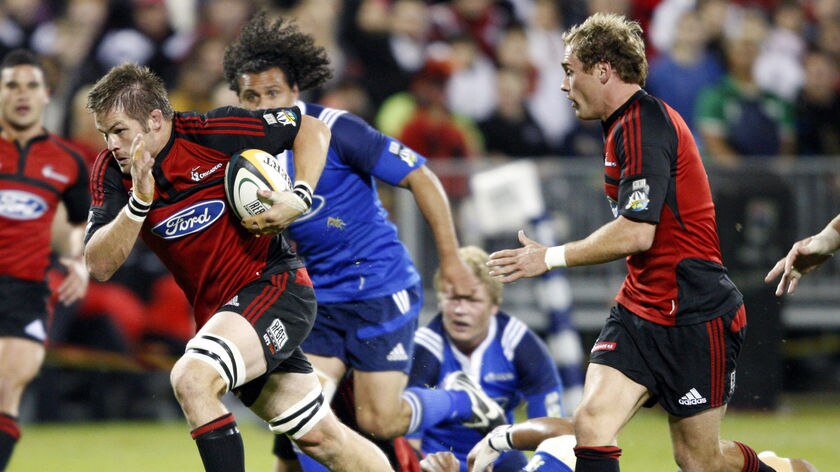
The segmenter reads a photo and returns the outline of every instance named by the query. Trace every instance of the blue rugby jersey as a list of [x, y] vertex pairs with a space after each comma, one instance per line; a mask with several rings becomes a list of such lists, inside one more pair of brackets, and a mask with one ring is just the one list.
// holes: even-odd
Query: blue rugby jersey
[[[376, 190], [376, 178], [395, 186], [411, 172], [424, 164], [426, 159], [398, 141], [381, 133], [350, 112], [299, 102], [297, 106], [305, 113], [321, 120], [330, 127], [332, 134], [325, 167], [314, 192], [312, 208], [292, 224], [286, 233], [297, 243], [298, 254], [304, 259], [320, 303], [338, 303], [386, 296], [419, 283], [420, 277], [406, 248], [398, 238], [397, 230], [381, 203]], [[285, 162], [290, 178], [295, 179], [291, 151], [277, 156]]]
[[[509, 421], [513, 422], [513, 412], [523, 401], [527, 403], [527, 417], [562, 416], [562, 386], [554, 363], [544, 343], [521, 321], [500, 311], [491, 321], [488, 337], [469, 357], [454, 348], [444, 332], [441, 314], [437, 315], [427, 326], [419, 329], [415, 336], [415, 355], [409, 380], [409, 386], [420, 387], [441, 387], [444, 379], [451, 372], [462, 370], [479, 383], [483, 390], [505, 410]], [[461, 462], [461, 470], [466, 471], [466, 456], [483, 435], [458, 423], [444, 423], [422, 432], [422, 448], [424, 452], [451, 450]]]

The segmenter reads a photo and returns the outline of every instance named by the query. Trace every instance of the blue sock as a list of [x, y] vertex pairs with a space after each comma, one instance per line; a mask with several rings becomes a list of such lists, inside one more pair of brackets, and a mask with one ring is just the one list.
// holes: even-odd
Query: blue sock
[[404, 391], [402, 396], [408, 402], [412, 412], [412, 417], [407, 434], [413, 433], [419, 430], [424, 430], [447, 420], [468, 420], [472, 415], [472, 405], [469, 397], [465, 392], [452, 390], [411, 387]]

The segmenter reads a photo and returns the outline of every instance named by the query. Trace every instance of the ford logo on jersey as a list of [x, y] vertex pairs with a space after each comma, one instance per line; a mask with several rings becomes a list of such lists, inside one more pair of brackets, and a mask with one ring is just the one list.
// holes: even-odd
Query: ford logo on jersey
[[17, 190], [0, 190], [0, 215], [10, 219], [19, 220], [34, 220], [45, 214], [48, 208], [47, 204], [44, 199], [37, 195], [25, 191]]
[[225, 205], [223, 200], [216, 199], [197, 203], [181, 210], [153, 227], [151, 231], [158, 236], [164, 239], [176, 239], [205, 229], [215, 222], [224, 213]]

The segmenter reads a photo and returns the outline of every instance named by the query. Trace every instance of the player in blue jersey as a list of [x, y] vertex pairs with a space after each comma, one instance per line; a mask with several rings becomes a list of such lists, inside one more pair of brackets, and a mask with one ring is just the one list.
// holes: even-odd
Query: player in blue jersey
[[[426, 387], [447, 387], [452, 380], [467, 375], [504, 409], [509, 420], [513, 420], [513, 410], [523, 402], [527, 402], [528, 418], [562, 416], [562, 386], [552, 359], [544, 343], [521, 321], [499, 310], [502, 299], [502, 283], [489, 275], [488, 254], [478, 247], [470, 246], [459, 250], [461, 257], [471, 268], [480, 281], [479, 288], [470, 295], [458, 295], [441, 285], [441, 280], [437, 275], [435, 281], [441, 312], [426, 326], [418, 330], [415, 336], [416, 349], [406, 397], [422, 398], [428, 391]], [[467, 471], [467, 454], [481, 438], [481, 434], [460, 424], [442, 423], [422, 430], [420, 435], [422, 452], [452, 451], [461, 463], [461, 471]], [[527, 463], [526, 459], [519, 451], [501, 454], [494, 464], [494, 471], [519, 470]]]
[[[402, 399], [413, 349], [413, 338], [422, 301], [421, 279], [379, 199], [376, 188], [376, 180], [411, 191], [434, 236], [441, 265], [442, 285], [451, 292], [468, 297], [478, 286], [471, 270], [458, 258], [458, 245], [448, 200], [437, 177], [425, 166], [425, 159], [395, 139], [382, 134], [351, 113], [299, 101], [300, 92], [322, 85], [330, 76], [327, 54], [293, 24], [280, 19], [272, 20], [260, 12], [244, 26], [238, 39], [226, 49], [224, 62], [225, 78], [243, 106], [254, 110], [295, 104], [306, 114], [320, 119], [330, 127], [332, 135], [325, 168], [313, 193], [312, 208], [287, 229], [305, 261], [316, 290], [319, 314], [314, 328], [302, 346], [328, 391], [334, 392], [337, 383], [351, 367], [355, 389], [356, 419], [360, 429], [379, 439], [397, 437], [416, 427], [450, 419], [451, 414], [465, 422], [491, 425], [486, 413], [499, 408], [468, 385], [453, 386], [453, 390], [434, 393], [447, 399], [427, 397], [419, 402]], [[290, 177], [294, 177], [293, 161], [286, 155], [279, 156], [286, 164]], [[272, 222], [261, 222], [269, 229]]]

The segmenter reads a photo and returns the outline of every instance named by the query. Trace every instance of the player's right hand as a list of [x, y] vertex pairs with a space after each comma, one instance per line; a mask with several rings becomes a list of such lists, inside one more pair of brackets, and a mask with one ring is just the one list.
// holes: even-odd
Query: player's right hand
[[500, 452], [492, 448], [489, 441], [491, 436], [497, 433], [498, 428], [505, 428], [508, 426], [500, 426], [489, 433], [476, 444], [468, 454], [467, 463], [467, 470], [470, 472], [483, 472], [494, 463], [499, 456]]
[[460, 466], [458, 459], [450, 451], [443, 451], [427, 454], [420, 462], [420, 467], [423, 472], [456, 472], [459, 470]]
[[518, 238], [523, 247], [515, 249], [501, 250], [490, 254], [488, 265], [490, 269], [490, 275], [505, 283], [512, 282], [524, 277], [534, 277], [545, 273], [548, 269], [545, 262], [547, 247], [527, 237], [521, 229], [518, 234]]
[[811, 236], [795, 243], [786, 256], [778, 261], [765, 277], [765, 282], [770, 283], [778, 277], [781, 276], [775, 292], [777, 296], [794, 293], [801, 277], [805, 274], [814, 270], [831, 257], [833, 253], [828, 243], [818, 236]]
[[274, 192], [267, 190], [261, 190], [257, 193], [261, 200], [272, 205], [269, 209], [259, 214], [241, 219], [241, 223], [246, 229], [255, 234], [259, 235], [276, 234], [282, 231], [306, 211], [308, 208], [301, 198], [292, 191]]
[[134, 138], [131, 145], [131, 161], [130, 172], [132, 179], [132, 191], [134, 195], [144, 203], [151, 203], [154, 199], [154, 188], [155, 182], [152, 173], [152, 168], [155, 162], [150, 153], [145, 148], [145, 144], [142, 133], [138, 133]]

